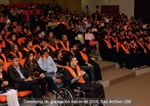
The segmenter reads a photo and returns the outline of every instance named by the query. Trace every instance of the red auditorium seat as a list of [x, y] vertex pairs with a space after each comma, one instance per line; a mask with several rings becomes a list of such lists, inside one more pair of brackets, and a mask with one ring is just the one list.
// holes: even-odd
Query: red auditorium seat
[[7, 97], [5, 96], [0, 95], [0, 102], [2, 103], [7, 102]]
[[42, 10], [35, 10], [36, 14], [39, 15], [41, 11]]
[[34, 10], [29, 10], [29, 15], [31, 15], [32, 14]]
[[26, 21], [29, 22], [30, 20], [30, 18], [28, 10], [24, 10], [24, 13], [26, 17]]

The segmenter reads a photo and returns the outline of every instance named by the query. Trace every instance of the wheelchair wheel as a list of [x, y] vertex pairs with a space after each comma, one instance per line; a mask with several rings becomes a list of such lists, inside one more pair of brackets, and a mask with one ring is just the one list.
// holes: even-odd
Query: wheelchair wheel
[[71, 103], [69, 102], [75, 98], [75, 97], [74, 93], [70, 90], [67, 88], [61, 88], [57, 91], [56, 96], [56, 100], [59, 100], [57, 102], [58, 106], [75, 106]]

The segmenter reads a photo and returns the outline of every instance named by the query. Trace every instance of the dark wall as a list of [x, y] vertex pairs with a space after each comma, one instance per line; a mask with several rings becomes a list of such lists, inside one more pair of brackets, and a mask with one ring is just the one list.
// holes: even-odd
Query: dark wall
[[141, 18], [142, 19], [144, 23], [150, 23], [150, 0], [135, 0], [135, 6], [133, 7], [135, 7], [134, 11], [134, 15], [136, 19]]

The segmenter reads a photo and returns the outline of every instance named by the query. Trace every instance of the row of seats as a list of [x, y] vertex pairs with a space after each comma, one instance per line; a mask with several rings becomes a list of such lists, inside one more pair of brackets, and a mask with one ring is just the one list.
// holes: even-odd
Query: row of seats
[[[13, 6], [18, 7], [23, 7], [21, 8], [26, 9], [30, 6], [29, 5], [28, 3], [11, 3], [5, 6], [10, 7], [15, 7]], [[38, 4], [41, 5], [43, 4]]]
[[[26, 91], [18, 91], [18, 97], [22, 98], [32, 94], [32, 91], [28, 90], [24, 90]], [[7, 102], [7, 97], [2, 95], [0, 95], [0, 102], [2, 103]], [[4, 68], [3, 68], [6, 72], [8, 69], [8, 67], [13, 63], [11, 62], [7, 62], [5, 63], [4, 64]], [[21, 58], [20, 63], [24, 68], [24, 64], [26, 60], [26, 59], [22, 59]], [[61, 79], [57, 78], [56, 81], [58, 83], [62, 82], [61, 81]]]
[[30, 16], [33, 12], [34, 11], [35, 11], [36, 14], [39, 15], [41, 11], [42, 10], [35, 9], [37, 10], [22, 10], [24, 11], [24, 15], [26, 16], [26, 21], [29, 22], [30, 22]]
[[[20, 91], [18, 92], [18, 96], [21, 97], [21, 98], [29, 95], [33, 93], [31, 92], [33, 91], [27, 90], [23, 91]], [[7, 71], [9, 66], [13, 63], [11, 62], [7, 62], [5, 63], [4, 64], [4, 70]], [[5, 96], [0, 95], [0, 102], [7, 102], [7, 97]], [[20, 62], [20, 63], [23, 67], [26, 59], [22, 59]]]

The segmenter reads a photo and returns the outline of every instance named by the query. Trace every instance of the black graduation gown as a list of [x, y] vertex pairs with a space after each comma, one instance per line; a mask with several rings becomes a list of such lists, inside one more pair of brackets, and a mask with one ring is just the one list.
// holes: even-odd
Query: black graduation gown
[[[94, 61], [87, 55], [88, 57], [88, 62], [93, 65], [95, 75], [95, 79], [96, 81], [101, 80], [102, 80], [101, 72], [99, 64], [98, 64]], [[79, 51], [78, 53], [77, 51], [76, 55], [78, 62], [78, 64], [82, 66], [83, 64], [84, 66], [88, 64], [85, 64], [86, 61], [83, 59]]]
[[120, 45], [119, 50], [119, 54], [118, 52], [119, 55], [118, 62], [122, 68], [123, 63], [125, 63], [127, 68], [131, 69], [137, 67], [135, 65], [135, 61], [132, 55], [130, 54], [126, 54], [126, 53]]
[[108, 61], [114, 61], [110, 58], [113, 56], [112, 53], [112, 49], [109, 49], [105, 41], [103, 39], [100, 45], [100, 54], [103, 60]]
[[112, 46], [112, 53], [111, 51], [112, 54], [111, 59], [113, 62], [117, 62], [118, 60], [117, 59], [118, 55], [116, 49], [116, 44], [110, 37], [109, 39]]
[[[74, 78], [71, 73], [67, 70], [64, 70], [63, 77], [64, 82], [65, 82], [70, 85], [79, 86], [81, 90], [85, 92], [85, 97], [88, 98], [99, 98], [104, 99], [105, 97], [103, 86], [103, 85], [96, 83], [92, 83], [90, 80], [86, 79], [85, 78], [85, 83], [80, 83], [76, 81], [75, 83], [71, 84], [71, 80]], [[74, 73], [77, 73], [76, 69], [72, 69], [76, 72]]]
[[144, 50], [138, 42], [137, 43], [137, 47], [138, 45], [137, 51], [138, 55], [137, 53], [139, 61], [138, 66], [142, 66], [146, 64], [146, 59], [145, 61], [146, 57], [146, 53], [145, 55]]

